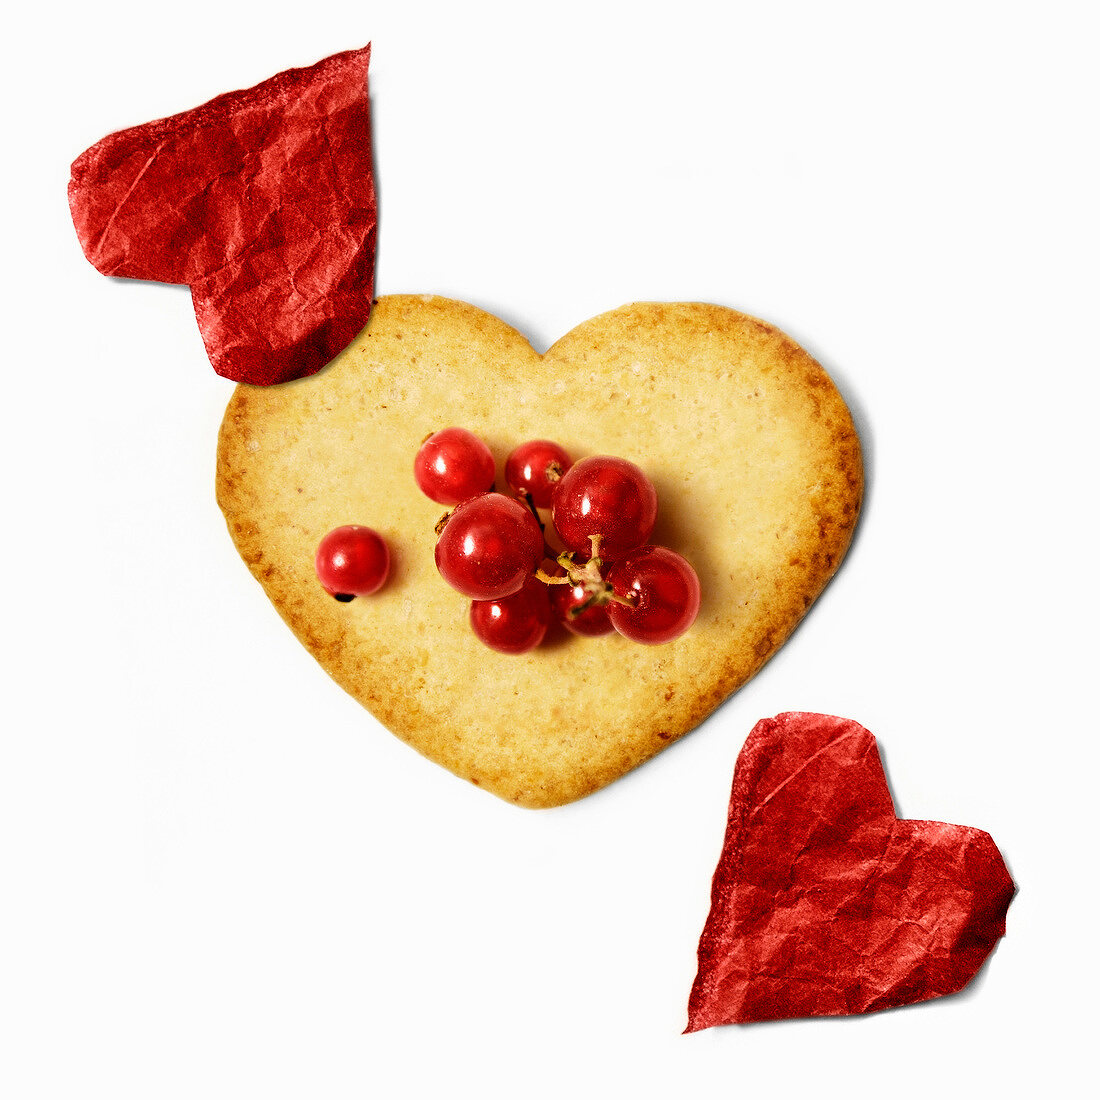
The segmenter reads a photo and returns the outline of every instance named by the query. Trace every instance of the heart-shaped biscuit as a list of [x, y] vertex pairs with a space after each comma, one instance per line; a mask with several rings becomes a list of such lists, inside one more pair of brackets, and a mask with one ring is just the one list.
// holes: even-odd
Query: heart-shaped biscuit
[[[290, 627], [331, 676], [400, 738], [439, 764], [505, 799], [531, 808], [564, 804], [605, 786], [692, 729], [756, 671], [785, 640], [834, 572], [849, 544], [863, 493], [861, 453], [849, 411], [820, 365], [775, 328], [732, 310], [701, 304], [633, 304], [584, 322], [541, 356], [506, 323], [465, 303], [429, 296], [395, 296], [376, 301], [369, 326], [334, 362], [313, 377], [270, 388], [237, 387], [222, 423], [217, 466], [217, 497], [240, 553]], [[441, 507], [418, 492], [412, 461], [425, 435], [453, 423], [484, 437], [499, 461], [528, 438], [554, 438], [574, 456], [614, 454], [638, 463], [656, 484], [660, 510], [653, 540], [687, 556], [700, 576], [703, 603], [696, 623], [682, 639], [646, 647], [612, 634], [598, 639], [562, 638], [522, 656], [496, 654], [477, 641], [468, 624], [468, 603], [437, 576], [433, 553]], [[314, 574], [314, 549], [328, 530], [350, 522], [374, 527], [389, 541], [395, 562], [389, 583], [377, 595], [343, 604], [324, 593]]]

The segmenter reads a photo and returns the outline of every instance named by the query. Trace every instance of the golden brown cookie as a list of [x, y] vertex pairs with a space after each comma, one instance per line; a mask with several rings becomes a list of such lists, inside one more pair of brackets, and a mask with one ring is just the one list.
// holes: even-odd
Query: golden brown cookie
[[[239, 552], [290, 627], [330, 675], [393, 732], [427, 757], [502, 798], [530, 808], [564, 804], [603, 787], [691, 730], [752, 675], [786, 639], [838, 566], [850, 542], [862, 495], [861, 449], [848, 409], [820, 365], [772, 326], [729, 309], [703, 304], [634, 304], [594, 318], [575, 328], [541, 356], [508, 324], [467, 304], [433, 296], [392, 296], [377, 301], [369, 325], [350, 347], [319, 374], [276, 387], [237, 387], [221, 425], [216, 494]], [[703, 587], [700, 615], [686, 636], [662, 646], [641, 646], [613, 634], [596, 639], [564, 637], [522, 656], [499, 655], [476, 640], [468, 625], [468, 602], [444, 583], [434, 567], [435, 524], [445, 510], [418, 492], [412, 462], [425, 435], [452, 424], [470, 429], [488, 442], [501, 470], [511, 448], [531, 438], [552, 438], [577, 458], [596, 453], [622, 456], [642, 466], [658, 490], [660, 513], [652, 541], [675, 549], [693, 563]], [[314, 575], [314, 550], [329, 529], [350, 523], [372, 526], [388, 540], [394, 560], [391, 578], [379, 594], [345, 603], [326, 595]]]

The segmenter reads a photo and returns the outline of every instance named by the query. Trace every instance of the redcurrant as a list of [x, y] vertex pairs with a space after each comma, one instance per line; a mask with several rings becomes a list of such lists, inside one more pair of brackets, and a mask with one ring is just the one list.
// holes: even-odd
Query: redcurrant
[[450, 427], [430, 435], [422, 444], [414, 460], [414, 475], [419, 487], [430, 499], [445, 505], [455, 505], [490, 490], [495, 480], [495, 461], [487, 445], [477, 436], [463, 428]]
[[648, 644], [657, 644], [673, 640], [683, 634], [694, 622], [700, 606], [700, 584], [694, 569], [682, 556], [664, 547], [646, 546], [631, 552], [611, 565], [607, 577], [616, 595], [628, 599], [628, 603], [613, 602], [607, 605], [610, 621], [618, 632], [631, 640]]
[[447, 519], [435, 548], [435, 563], [444, 580], [463, 595], [475, 600], [494, 600], [515, 594], [542, 561], [544, 541], [538, 522], [526, 504], [500, 493], [487, 493], [459, 505]]
[[[548, 585], [551, 608], [559, 621], [572, 633], [583, 636], [601, 636], [614, 630], [608, 617], [606, 604], [600, 604], [594, 594], [583, 583], [577, 583]], [[567, 572], [559, 566], [549, 572], [553, 576], [564, 576]]]
[[546, 585], [531, 576], [517, 593], [500, 599], [487, 601], [473, 601], [470, 610], [470, 622], [473, 630], [480, 640], [493, 649], [506, 654], [519, 654], [537, 647], [545, 636], [551, 617], [550, 603]]
[[554, 486], [572, 465], [572, 460], [566, 451], [558, 444], [548, 440], [535, 440], [519, 445], [509, 456], [505, 465], [505, 478], [510, 489], [517, 494], [526, 493], [537, 508], [550, 508]]
[[315, 570], [323, 588], [337, 599], [346, 602], [357, 596], [365, 596], [375, 593], [384, 583], [389, 573], [390, 559], [387, 544], [377, 532], [365, 526], [347, 525], [332, 530], [322, 540], [315, 555]]
[[599, 536], [598, 553], [601, 559], [613, 560], [646, 543], [653, 529], [657, 514], [657, 494], [652, 484], [640, 468], [627, 460], [605, 456], [594, 456], [577, 461], [556, 484], [553, 496], [552, 515], [554, 527], [565, 546], [572, 551], [587, 554], [592, 552], [591, 536]]

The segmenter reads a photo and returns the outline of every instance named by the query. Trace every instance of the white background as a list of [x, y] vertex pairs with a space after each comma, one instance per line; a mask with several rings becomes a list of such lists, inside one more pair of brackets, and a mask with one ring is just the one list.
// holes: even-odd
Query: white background
[[[1097, 303], [1096, 30], [1088, 3], [595, 4], [141, 2], [6, 16], [4, 198], [3, 671], [0, 801], [0, 1094], [15, 1098], [539, 1097], [1084, 1095], [1096, 986], [1095, 718]], [[869, 496], [857, 540], [840, 574], [784, 651], [705, 725], [637, 773], [579, 804], [552, 812], [519, 811], [457, 780], [404, 747], [328, 681], [277, 618], [233, 550], [212, 493], [216, 430], [231, 388], [207, 364], [185, 289], [104, 279], [81, 257], [65, 204], [69, 162], [101, 136], [368, 41], [381, 209], [377, 293], [428, 291], [463, 298], [509, 319], [541, 348], [588, 316], [636, 299], [715, 300], [779, 323], [823, 361], [852, 405], [866, 445]], [[791, 708], [852, 716], [878, 734], [900, 814], [979, 826], [994, 835], [1019, 885], [1006, 938], [972, 987], [957, 997], [863, 1018], [793, 1022], [681, 1035], [737, 751], [755, 720]]]

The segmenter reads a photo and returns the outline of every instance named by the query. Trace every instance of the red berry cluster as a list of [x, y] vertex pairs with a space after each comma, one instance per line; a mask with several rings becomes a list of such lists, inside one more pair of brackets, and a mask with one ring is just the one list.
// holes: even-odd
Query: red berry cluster
[[[505, 477], [511, 495], [495, 491], [495, 463], [486, 443], [465, 429], [451, 427], [427, 437], [415, 458], [414, 473], [419, 487], [432, 501], [457, 507], [440, 521], [434, 559], [441, 576], [455, 589], [472, 600], [470, 619], [475, 634], [490, 647], [504, 653], [523, 653], [539, 645], [555, 617], [574, 634], [595, 636], [615, 631], [635, 641], [650, 644], [672, 641], [692, 626], [699, 609], [701, 587], [688, 561], [669, 549], [648, 544], [657, 517], [657, 494], [641, 468], [619, 457], [593, 456], [574, 463], [561, 446], [543, 439], [518, 446], [506, 460]], [[565, 551], [557, 555], [548, 545], [539, 509], [550, 512], [550, 521]]]

